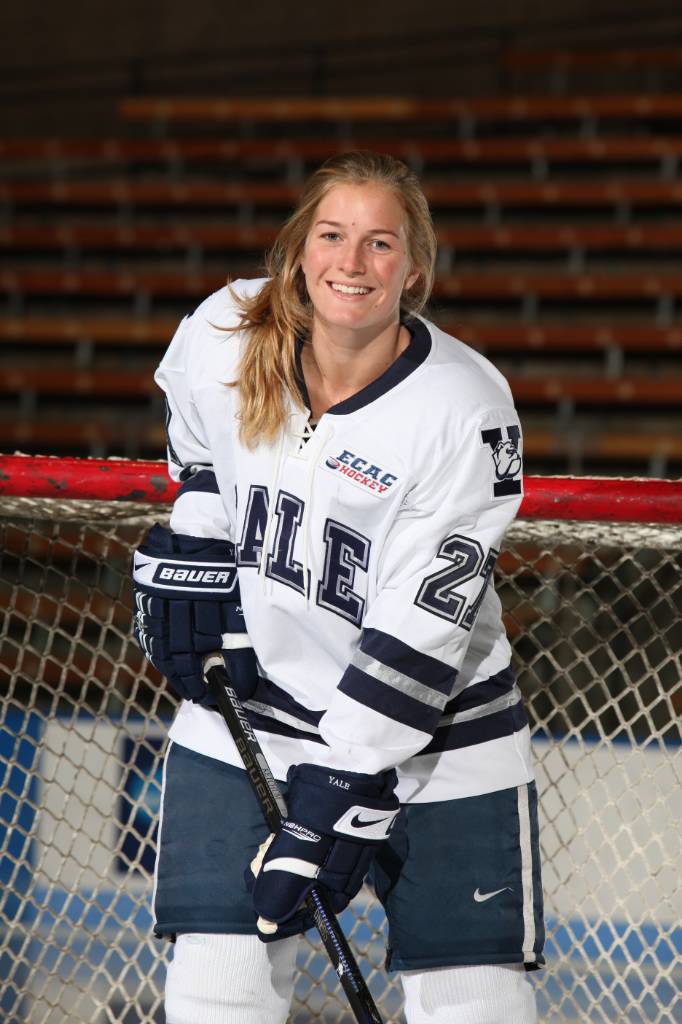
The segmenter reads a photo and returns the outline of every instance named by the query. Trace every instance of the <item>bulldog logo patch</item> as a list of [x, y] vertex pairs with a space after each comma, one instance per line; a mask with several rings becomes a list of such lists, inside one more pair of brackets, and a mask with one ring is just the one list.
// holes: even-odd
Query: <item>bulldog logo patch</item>
[[503, 497], [522, 493], [522, 459], [519, 451], [520, 435], [519, 427], [514, 424], [503, 428], [489, 428], [481, 431], [481, 439], [483, 446], [487, 447], [493, 459], [494, 469], [493, 497]]

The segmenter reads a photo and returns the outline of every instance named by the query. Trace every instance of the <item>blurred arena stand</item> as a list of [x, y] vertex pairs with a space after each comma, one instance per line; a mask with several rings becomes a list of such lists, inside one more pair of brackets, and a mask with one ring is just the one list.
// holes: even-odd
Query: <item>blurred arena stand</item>
[[[151, 57], [146, 61], [103, 60], [98, 79], [116, 116], [105, 137], [80, 132], [6, 134], [0, 141], [0, 248], [5, 268], [0, 274], [0, 451], [156, 457], [163, 453], [162, 408], [151, 374], [180, 317], [227, 278], [262, 273], [262, 254], [294, 202], [305, 174], [332, 154], [357, 146], [380, 149], [404, 158], [421, 176], [432, 206], [440, 241], [439, 273], [429, 314], [443, 327], [487, 353], [510, 379], [524, 424], [527, 472], [673, 476], [682, 468], [682, 326], [680, 322], [682, 227], [682, 42], [682, 19], [670, 4], [639, 18], [613, 15], [534, 26], [481, 27], [438, 37], [426, 31], [325, 45], [304, 40], [294, 53], [283, 45], [243, 48], [238, 56]], [[93, 59], [64, 68], [62, 92], [85, 91], [96, 72]], [[398, 72], [408, 59], [430, 68], [405, 96]], [[50, 66], [34, 70], [31, 88], [48, 90]], [[21, 93], [23, 79], [15, 68], [0, 91]]]
[[[415, 7], [392, 0], [335, 9], [263, 1], [234, 15], [209, 0], [186, 5], [125, 0], [108, 9], [76, 3], [79, 13], [27, 0], [7, 10], [7, 24], [25, 26], [21, 40], [0, 34], [0, 452], [163, 458], [165, 445], [161, 396], [152, 374], [181, 317], [230, 276], [262, 274], [262, 256], [295, 200], [305, 175], [327, 157], [359, 145], [402, 157], [420, 174], [431, 203], [441, 246], [431, 316], [439, 325], [487, 354], [510, 380], [523, 421], [527, 474], [679, 476], [682, 468], [682, 40], [682, 7], [662, 0], [573, 0], [494, 2], [472, 8], [432, 0]], [[161, 1021], [161, 947], [151, 939], [146, 903], [159, 791], [158, 757], [174, 704], [130, 637], [129, 558], [156, 507], [82, 523], [62, 493], [51, 507], [5, 512], [1, 587], [6, 626], [0, 673], [6, 709], [3, 756], [16, 741], [17, 761], [8, 775], [0, 829], [10, 821], [2, 878], [7, 884], [0, 1018], [14, 1024], [30, 1001], [52, 1008], [40, 1021]], [[598, 520], [619, 518], [615, 502], [586, 523], [523, 524], [499, 561], [505, 617], [533, 724], [543, 803], [550, 964], [540, 1006], [557, 1021], [672, 1021], [679, 1001], [678, 839], [669, 799], [678, 782], [680, 609], [679, 532]], [[297, 992], [303, 1002], [320, 989], [324, 962], [306, 962]], [[125, 474], [128, 464], [105, 462], [102, 480]], [[368, 957], [383, 955], [372, 932]], [[63, 493], [64, 479], [54, 473], [49, 484]], [[295, 1021], [340, 1019], [315, 1013]]]

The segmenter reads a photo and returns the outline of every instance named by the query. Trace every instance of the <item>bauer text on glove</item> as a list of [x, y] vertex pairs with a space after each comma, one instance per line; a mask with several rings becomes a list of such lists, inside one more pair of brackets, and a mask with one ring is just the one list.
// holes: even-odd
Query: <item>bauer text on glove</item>
[[253, 694], [258, 680], [256, 658], [246, 631], [240, 600], [234, 546], [226, 541], [175, 534], [156, 523], [133, 556], [133, 570], [135, 609], [135, 634], [147, 658], [166, 678], [181, 697], [209, 706], [213, 703], [203, 681], [202, 661], [206, 654], [221, 650], [231, 682], [240, 699], [246, 700]]

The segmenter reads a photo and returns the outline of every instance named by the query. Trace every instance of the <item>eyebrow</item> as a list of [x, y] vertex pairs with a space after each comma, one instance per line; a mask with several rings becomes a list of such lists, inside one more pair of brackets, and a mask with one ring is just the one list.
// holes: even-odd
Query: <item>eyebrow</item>
[[[366, 234], [388, 234], [399, 239], [399, 234], [389, 229], [383, 228], [375, 228], [367, 230]], [[345, 226], [339, 222], [328, 220], [319, 220], [315, 225], [316, 227], [325, 224], [333, 227], [340, 228]]]

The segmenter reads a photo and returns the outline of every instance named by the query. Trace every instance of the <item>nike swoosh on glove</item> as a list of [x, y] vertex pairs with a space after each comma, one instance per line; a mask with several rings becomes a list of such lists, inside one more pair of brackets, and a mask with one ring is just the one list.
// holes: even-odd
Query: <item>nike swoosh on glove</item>
[[394, 793], [397, 777], [394, 770], [373, 775], [337, 771], [306, 763], [291, 767], [288, 774], [288, 815], [279, 828], [261, 847], [250, 868], [256, 878], [253, 892], [259, 937], [267, 941], [299, 933], [311, 925], [310, 915], [302, 905], [311, 889], [320, 884], [326, 889], [334, 913], [340, 913], [360, 889], [377, 851], [388, 835], [399, 809], [399, 802]]
[[180, 696], [205, 706], [216, 706], [203, 681], [203, 659], [208, 654], [221, 651], [232, 684], [242, 702], [252, 697], [258, 682], [257, 661], [247, 633], [241, 606], [234, 545], [226, 541], [175, 534], [156, 523], [133, 555], [133, 573], [135, 608], [135, 635], [148, 660], [162, 673]]

